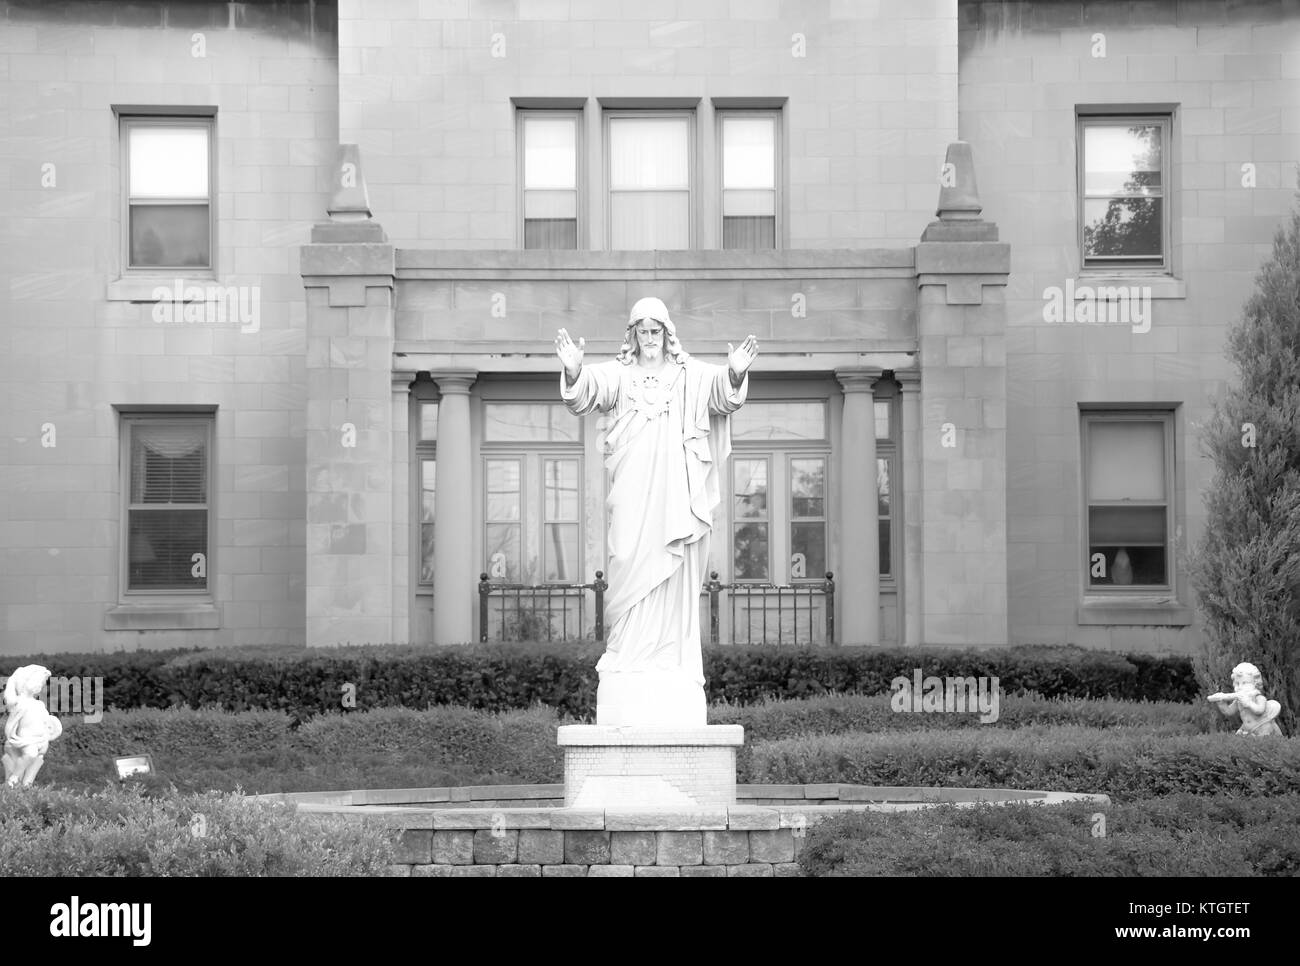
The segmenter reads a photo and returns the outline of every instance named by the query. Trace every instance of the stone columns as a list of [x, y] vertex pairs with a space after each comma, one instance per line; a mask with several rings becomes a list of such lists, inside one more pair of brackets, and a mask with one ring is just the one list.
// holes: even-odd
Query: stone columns
[[922, 614], [923, 588], [923, 536], [921, 474], [921, 404], [920, 400], [921, 378], [918, 370], [895, 370], [895, 378], [901, 388], [901, 428], [899, 440], [901, 450], [902, 484], [895, 489], [895, 499], [901, 499], [901, 508], [903, 563], [901, 576], [900, 641], [905, 646], [916, 646], [924, 643]]
[[435, 497], [435, 526], [433, 644], [461, 644], [474, 642], [474, 618], [478, 605], [477, 589], [479, 568], [472, 554], [474, 521], [472, 484], [474, 456], [471, 437], [469, 391], [477, 375], [472, 371], [430, 373], [439, 390], [437, 470]]
[[874, 368], [836, 369], [844, 394], [841, 444], [839, 448], [841, 519], [839, 565], [835, 575], [839, 612], [836, 628], [836, 639], [846, 645], [879, 645], [879, 550], [876, 488], [877, 472], [873, 385], [881, 375], [881, 370]]
[[925, 645], [1007, 645], [1006, 375], [1004, 290], [1009, 272], [1009, 245], [997, 241], [997, 226], [978, 218], [980, 208], [969, 144], [955, 142], [947, 151], [951, 183], [941, 189], [937, 220], [927, 227], [915, 251], [918, 280], [918, 338], [922, 373], [921, 398], [923, 561], [923, 629]]

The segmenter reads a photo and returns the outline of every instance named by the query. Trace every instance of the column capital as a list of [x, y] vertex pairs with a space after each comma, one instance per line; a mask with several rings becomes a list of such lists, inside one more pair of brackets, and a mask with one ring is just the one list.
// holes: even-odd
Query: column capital
[[467, 395], [478, 375], [477, 371], [471, 370], [455, 370], [451, 371], [431, 371], [430, 375], [441, 395]]
[[915, 393], [920, 391], [921, 377], [921, 372], [915, 368], [908, 370], [896, 370], [894, 373], [895, 380], [899, 383], [900, 391], [904, 393]]
[[845, 394], [858, 392], [869, 393], [874, 392], [874, 385], [881, 377], [884, 370], [877, 367], [850, 367], [835, 369], [835, 376], [840, 383]]

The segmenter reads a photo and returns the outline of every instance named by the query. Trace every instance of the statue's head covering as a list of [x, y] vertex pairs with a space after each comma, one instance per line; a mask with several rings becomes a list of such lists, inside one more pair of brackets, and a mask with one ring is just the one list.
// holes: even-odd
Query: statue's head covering
[[49, 670], [39, 665], [27, 665], [18, 668], [8, 677], [3, 695], [4, 703], [10, 711], [15, 708], [20, 698], [27, 697], [35, 697], [43, 687], [50, 674]]
[[631, 364], [639, 350], [634, 331], [636, 323], [643, 319], [653, 320], [663, 325], [665, 332], [664, 344], [667, 357], [676, 363], [684, 363], [688, 356], [678, 339], [675, 324], [671, 319], [665, 303], [657, 297], [644, 297], [635, 302], [630, 312], [624, 342], [617, 359], [624, 364]]
[[[660, 322], [667, 328], [673, 326], [668, 310], [664, 302], [656, 297], [645, 297], [638, 300], [632, 307], [629, 318], [629, 325], [635, 324], [638, 320], [649, 319]], [[675, 331], [675, 327], [671, 331]]]

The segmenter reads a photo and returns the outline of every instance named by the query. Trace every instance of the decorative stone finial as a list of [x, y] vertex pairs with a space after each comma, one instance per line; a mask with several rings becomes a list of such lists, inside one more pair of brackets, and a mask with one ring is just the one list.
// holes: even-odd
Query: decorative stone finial
[[940, 191], [937, 213], [939, 220], [928, 225], [922, 236], [922, 241], [997, 241], [997, 226], [980, 218], [982, 208], [977, 187], [971, 145], [963, 141], [955, 141], [948, 146], [945, 163], [940, 172]]
[[374, 222], [360, 159], [359, 145], [354, 144], [340, 144], [333, 175], [335, 190], [327, 209], [330, 221], [313, 226], [312, 242], [354, 242], [387, 241], [381, 225]]

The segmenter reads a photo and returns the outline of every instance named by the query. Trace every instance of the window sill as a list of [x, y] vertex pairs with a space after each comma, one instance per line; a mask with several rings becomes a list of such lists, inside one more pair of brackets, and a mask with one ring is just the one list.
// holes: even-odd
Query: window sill
[[128, 275], [107, 281], [106, 297], [107, 301], [152, 302], [156, 301], [155, 291], [164, 287], [170, 295], [175, 292], [176, 286], [180, 284], [183, 294], [186, 288], [195, 287], [203, 289], [221, 284], [214, 274], [187, 274], [181, 272], [170, 276], [156, 275]]
[[1167, 594], [1154, 594], [1139, 596], [1113, 596], [1087, 595], [1077, 609], [1077, 622], [1080, 626], [1121, 625], [1189, 626], [1192, 622], [1192, 609]]
[[1131, 287], [1136, 286], [1150, 290], [1150, 298], [1155, 299], [1186, 299], [1186, 284], [1184, 280], [1167, 274], [1118, 274], [1101, 270], [1085, 270], [1081, 271], [1075, 282], [1076, 293], [1080, 286], [1103, 287]]
[[162, 601], [154, 600], [148, 603], [122, 604], [108, 608], [105, 613], [104, 629], [109, 631], [178, 630], [201, 630], [218, 629], [220, 625], [220, 615], [215, 603], [208, 601], [189, 601], [177, 599], [173, 601]]

